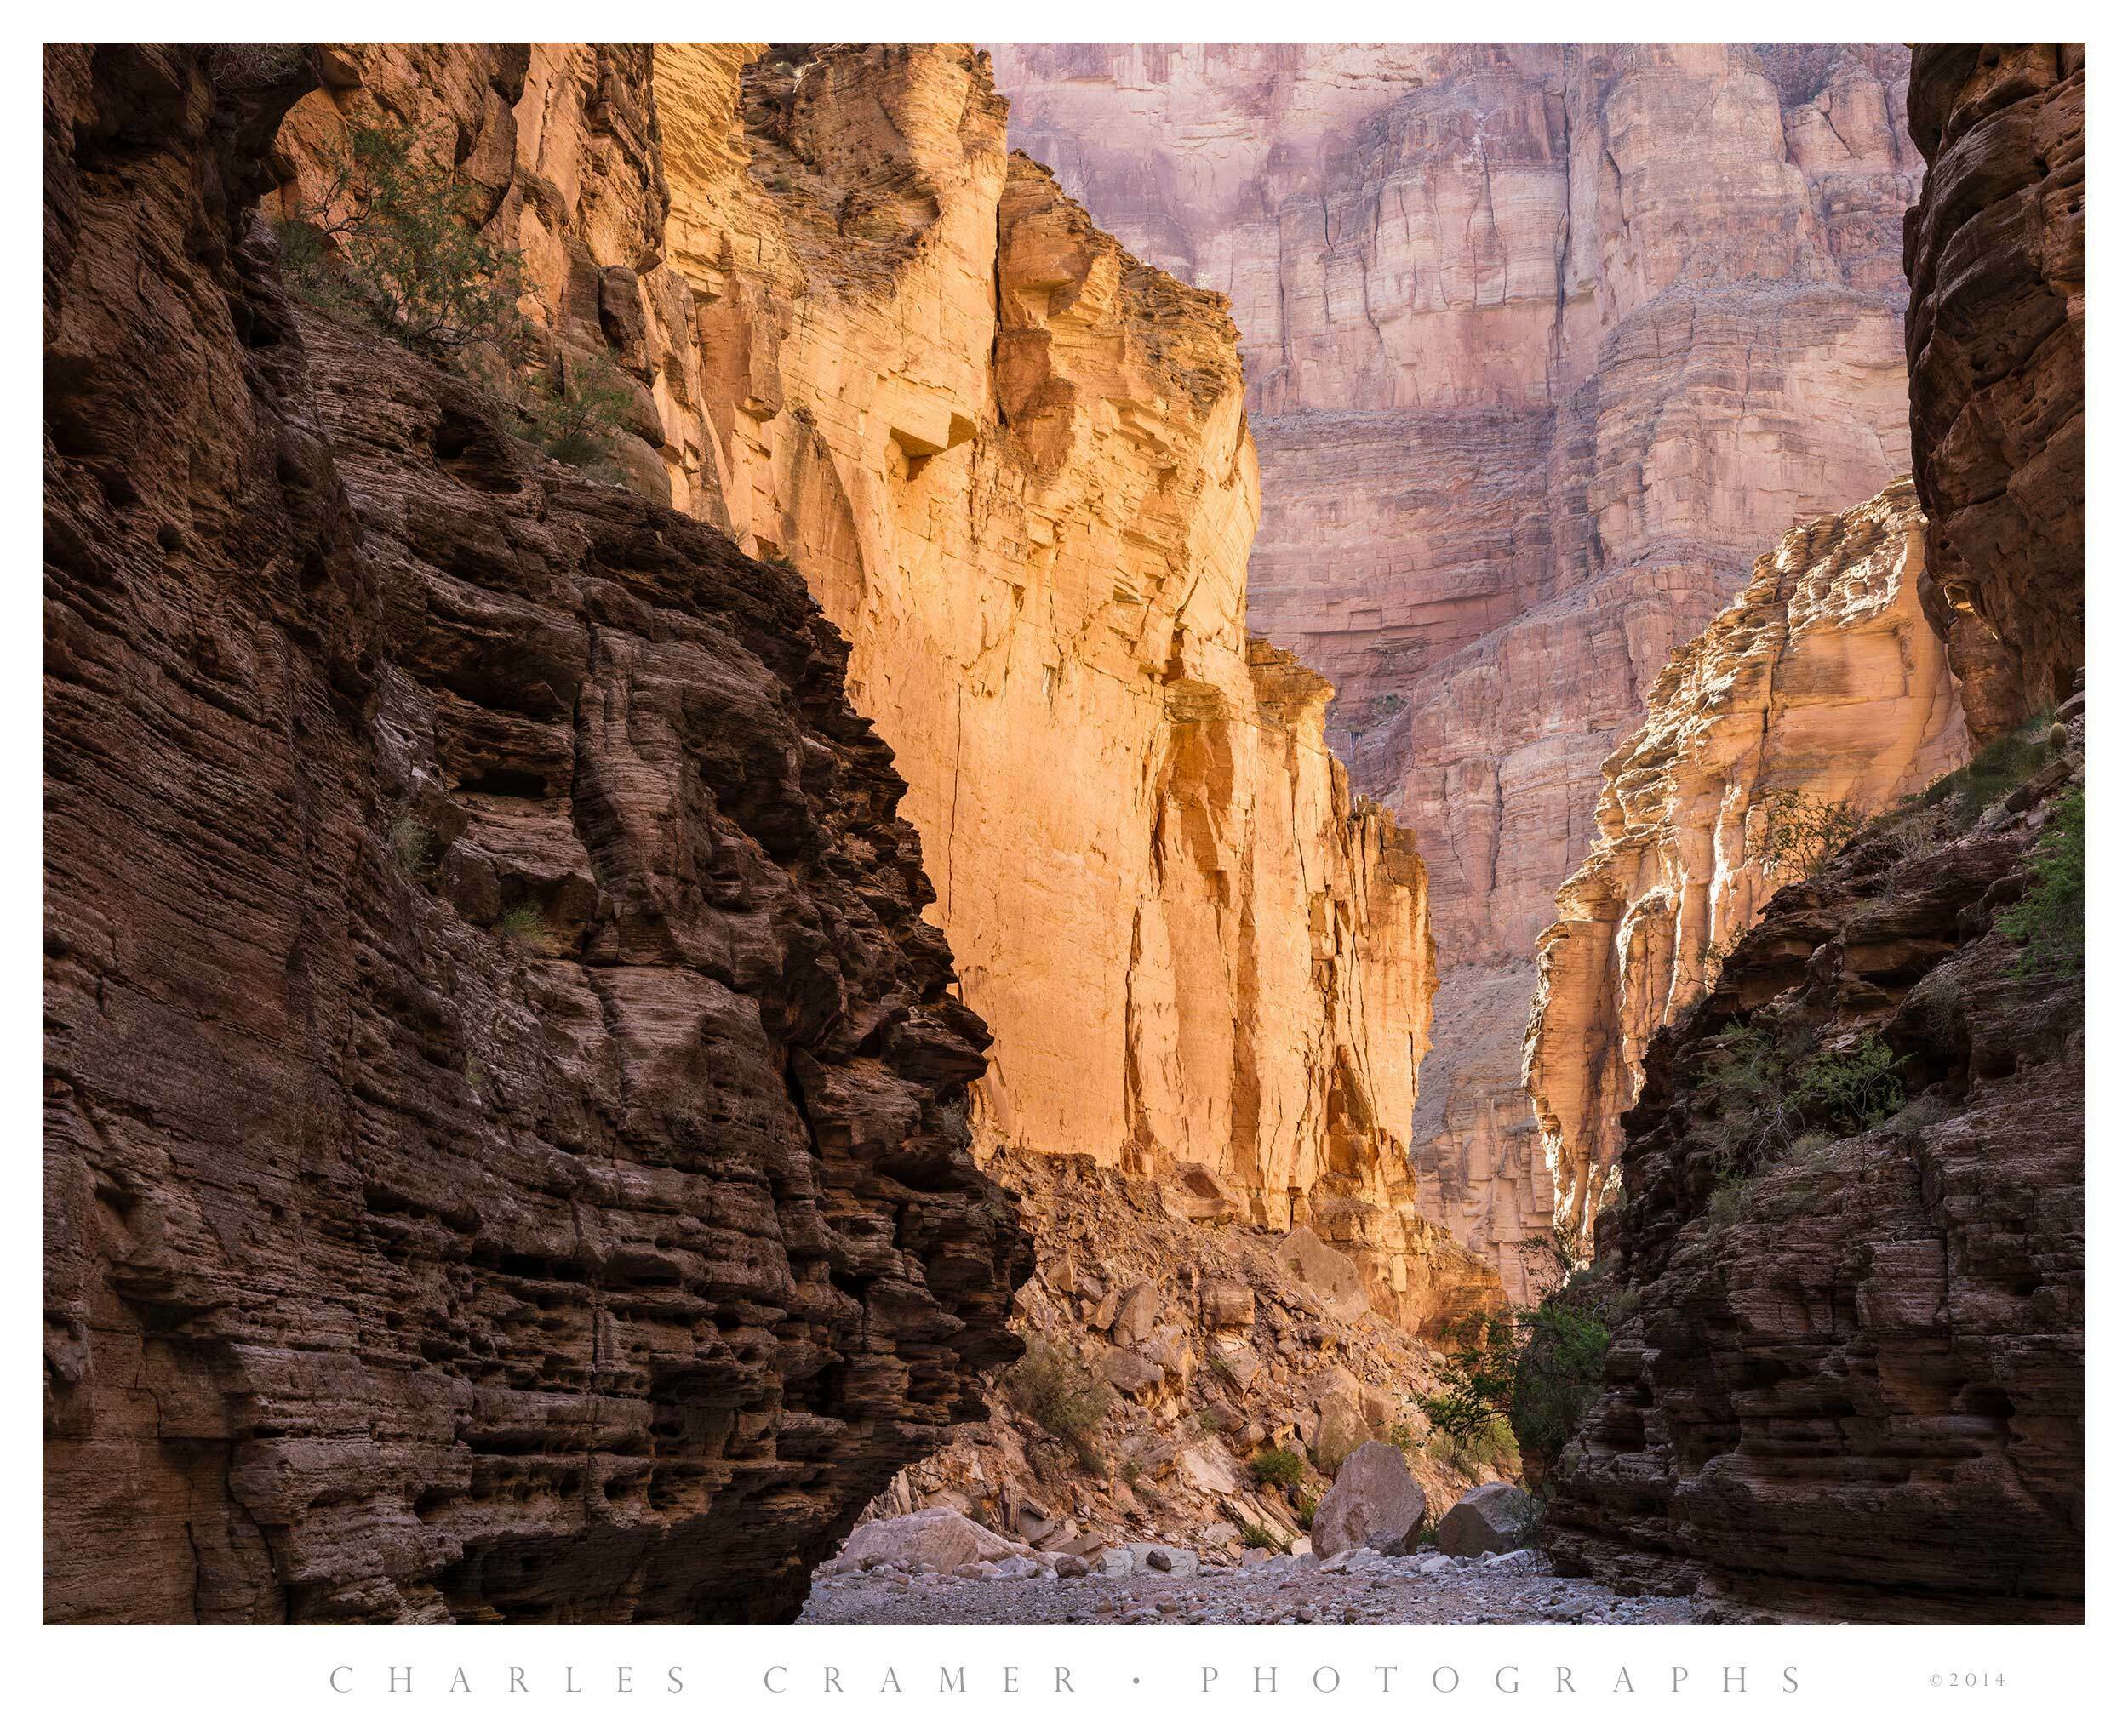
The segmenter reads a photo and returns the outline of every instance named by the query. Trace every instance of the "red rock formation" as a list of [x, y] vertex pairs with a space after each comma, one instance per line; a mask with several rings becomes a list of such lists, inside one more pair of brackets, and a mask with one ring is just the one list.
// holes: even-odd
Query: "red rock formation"
[[1525, 1078], [1559, 1189], [1562, 1224], [1585, 1236], [1622, 1142], [1619, 1120], [1641, 1089], [1640, 1059], [1655, 1031], [1708, 990], [1725, 950], [1754, 922], [1771, 892], [1798, 869], [1762, 859], [1768, 830], [1789, 803], [1871, 816], [1967, 761], [1971, 746], [1944, 649], [1921, 615], [1923, 523], [1911, 483], [1903, 478], [1869, 502], [1797, 528], [1759, 562], [1751, 583], [1703, 632], [1673, 654], [1652, 686], [1648, 717], [1606, 761], [1595, 843], [1558, 895], [1559, 920], [1538, 939], [1539, 984], [1526, 1034]]
[[[2084, 972], [2024, 972], [1999, 917], [2024, 891], [2034, 837], [2082, 758], [2074, 750], [1969, 825], [1951, 821], [1943, 805], [1867, 835], [1822, 875], [1779, 892], [1735, 951], [1707, 1002], [1650, 1045], [1645, 1090], [1627, 1116], [1619, 1201], [1598, 1224], [1599, 1264], [1623, 1290], [1627, 1316], [1611, 1343], [1603, 1394], [1565, 1456], [1546, 1539], [1556, 1559], [1622, 1587], [1701, 1591], [1720, 1606], [1816, 1620], [2079, 1621], [2084, 1618]], [[1898, 1059], [1906, 1106], [1871, 1128], [1828, 1119], [1821, 1099], [1789, 1098], [1785, 1136], [1766, 1118], [1814, 1058], [1856, 1054], [1873, 1037]]]
[[1755, 557], [1793, 523], [1866, 499], [1908, 466], [1897, 228], [1920, 165], [1901, 129], [1906, 52], [1895, 45], [1140, 45], [1020, 46], [996, 50], [1015, 138], [1146, 258], [1232, 296], [1244, 343], [1267, 507], [1250, 571], [1251, 625], [1319, 667], [1340, 690], [1332, 729], [1362, 787], [1412, 828], [1427, 865], [1443, 983], [1438, 1005], [1496, 1008], [1436, 1033], [1414, 1139], [1422, 1196], [1444, 1201], [1460, 1234], [1514, 1271], [1520, 1238], [1543, 1228], [1547, 1193], [1515, 1059], [1534, 974], [1530, 950], [1587, 844], [1604, 762], [1667, 658], [1744, 584]]
[[1017, 1348], [1004, 1319], [1029, 1259], [1007, 1196], [979, 1174], [950, 1124], [987, 1039], [959, 1002], [889, 751], [844, 697], [844, 645], [790, 573], [747, 559], [708, 528], [548, 464], [509, 437], [486, 397], [377, 339], [291, 310], [265, 231], [249, 218], [272, 128], [309, 75], [299, 54], [198, 50], [51, 49], [46, 60], [46, 1606], [51, 1620], [495, 1619], [696, 1620], [786, 1617], [862, 1504], [975, 1408], [977, 1375]]
[[1910, 129], [1930, 167], [1907, 231], [1906, 267], [1913, 291], [1907, 320], [1915, 477], [1929, 522], [1926, 608], [1953, 650], [1975, 734], [1988, 739], [2062, 697], [2084, 660], [2085, 465], [2085, 54], [2083, 44], [1931, 44], [1916, 51]]

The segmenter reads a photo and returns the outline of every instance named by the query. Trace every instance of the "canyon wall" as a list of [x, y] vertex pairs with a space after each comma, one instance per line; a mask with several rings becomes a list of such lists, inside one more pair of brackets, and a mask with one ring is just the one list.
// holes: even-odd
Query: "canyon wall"
[[[2063, 708], [2068, 748], [1972, 820], [1961, 820], [1955, 786], [1895, 826], [1873, 827], [1822, 874], [1776, 893], [1730, 955], [1706, 1002], [1653, 1038], [1639, 1103], [1625, 1116], [1621, 1189], [1598, 1225], [1598, 1268], [1618, 1287], [1619, 1311], [1599, 1397], [1563, 1459], [1544, 1539], [1557, 1562], [1626, 1589], [1699, 1593], [1718, 1613], [1816, 1621], [2082, 1622], [2085, 1574], [2085, 974], [2079, 957], [2034, 966], [2000, 920], [2033, 882], [2034, 842], [2083, 779], [2081, 694]], [[1896, 1088], [1862, 1115], [1842, 1114], [1812, 1082], [1865, 1061], [1874, 1043]]]
[[1959, 666], [1975, 734], [1991, 738], [2062, 698], [2084, 663], [2085, 462], [2085, 51], [2082, 44], [1930, 44], [1916, 53], [1910, 130], [1929, 166], [1918, 203], [1908, 217], [1905, 262], [1913, 292], [1907, 322], [1915, 475], [1929, 523], [1925, 605]]
[[1231, 296], [1242, 333], [1267, 506], [1250, 570], [1251, 625], [1321, 669], [1340, 692], [1331, 726], [1362, 787], [1412, 828], [1429, 869], [1444, 1015], [1422, 1081], [1415, 1142], [1422, 1199], [1520, 1284], [1520, 1242], [1547, 1226], [1553, 1190], [1519, 1075], [1536, 939], [1586, 848], [1606, 760], [1666, 660], [1748, 580], [1753, 560], [1792, 524], [1868, 498], [1908, 466], [1899, 227], [1922, 165], [1902, 128], [1907, 51], [1896, 46], [1217, 45], [1010, 46], [995, 51], [1016, 140], [1145, 258]]
[[319, 65], [297, 50], [51, 48], [45, 57], [44, 1539], [47, 1620], [694, 1621], [786, 1619], [863, 1503], [980, 1408], [980, 1375], [1020, 1349], [1005, 1318], [1032, 1259], [1010, 1196], [973, 1164], [962, 1107], [988, 1038], [961, 1002], [888, 748], [845, 697], [845, 645], [791, 572], [747, 558], [712, 528], [538, 458], [483, 393], [368, 330], [298, 311], [283, 292], [272, 237], [254, 214], [276, 125]]
[[1558, 895], [1558, 920], [1537, 941], [1539, 985], [1527, 1031], [1526, 1081], [1560, 1191], [1562, 1221], [1585, 1236], [1624, 1140], [1619, 1120], [1640, 1093], [1641, 1059], [1654, 1032], [1710, 990], [1725, 954], [1797, 866], [1763, 859], [1767, 835], [1787, 809], [1804, 819], [1843, 807], [1861, 818], [1924, 789], [1970, 757], [1970, 744], [1945, 650], [1921, 613], [1924, 523], [1911, 483], [1904, 477], [1868, 503], [1797, 528], [1758, 562], [1752, 581], [1702, 633], [1674, 653], [1652, 684], [1647, 719], [1605, 761], [1596, 842]]
[[1309, 1225], [1359, 1261], [1378, 1308], [1409, 1323], [1425, 1316], [1445, 1250], [1418, 1215], [1407, 1144], [1433, 985], [1425, 871], [1407, 837], [1355, 794], [1323, 740], [1329, 686], [1247, 631], [1247, 557], [1260, 500], [1234, 328], [1222, 300], [1140, 264], [1005, 140], [1005, 111], [984, 56], [949, 44], [784, 50], [666, 45], [655, 51], [655, 89], [671, 197], [666, 258], [692, 292], [706, 439], [693, 500], [752, 549], [794, 563], [852, 642], [851, 691], [895, 747], [965, 996], [998, 1038], [979, 1095], [985, 1145], [1090, 1156], [1158, 1182], [1175, 1211], [1280, 1231]]

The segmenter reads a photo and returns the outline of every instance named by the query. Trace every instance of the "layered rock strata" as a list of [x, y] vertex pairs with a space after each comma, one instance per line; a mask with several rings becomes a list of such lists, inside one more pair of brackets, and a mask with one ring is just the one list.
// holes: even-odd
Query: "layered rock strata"
[[793, 563], [853, 642], [852, 688], [895, 747], [966, 997], [998, 1037], [979, 1095], [984, 1145], [1086, 1156], [1156, 1181], [1184, 1214], [1279, 1231], [1309, 1225], [1360, 1262], [1376, 1305], [1394, 1320], [1422, 1318], [1434, 1239], [1416, 1208], [1407, 1141], [1432, 985], [1425, 872], [1405, 834], [1355, 796], [1323, 740], [1330, 686], [1247, 631], [1247, 557], [1260, 500], [1234, 328], [1221, 297], [1187, 288], [1127, 254], [1037, 165], [1005, 151], [1004, 111], [983, 55], [950, 44], [753, 51], [716, 45], [660, 47], [655, 75], [671, 199], [666, 256], [693, 292], [707, 440], [695, 502], [753, 549]]
[[1497, 1008], [1438, 1036], [1415, 1141], [1423, 1192], [1444, 1202], [1460, 1234], [1516, 1273], [1521, 1240], [1544, 1229], [1552, 1179], [1528, 1168], [1542, 1147], [1518, 1078], [1535, 940], [1584, 851], [1605, 760], [1673, 648], [1697, 631], [1749, 577], [1754, 558], [1793, 523], [1866, 500], [1908, 466], [1899, 225], [1921, 166], [1902, 128], [1907, 53], [1896, 45], [1130, 45], [1017, 46], [996, 51], [1018, 143], [1055, 167], [1064, 185], [1143, 256], [1232, 297], [1242, 333], [1267, 505], [1251, 569], [1251, 625], [1323, 670], [1341, 694], [1332, 728], [1363, 788], [1412, 827], [1430, 870], [1443, 1003]]
[[1642, 1087], [1641, 1058], [1656, 1031], [1711, 988], [1724, 956], [1797, 865], [1764, 859], [1770, 831], [1789, 809], [1798, 817], [1871, 816], [1970, 758], [1967, 733], [1945, 650], [1921, 613], [1924, 525], [1911, 483], [1903, 478], [1869, 502], [1798, 528], [1759, 562], [1751, 583], [1703, 632], [1672, 655], [1651, 688], [1648, 717], [1606, 760], [1595, 844], [1558, 895], [1559, 920], [1538, 939], [1539, 986], [1529, 1021], [1525, 1079], [1560, 1191], [1563, 1225], [1585, 1236], [1623, 1141], [1620, 1119]]
[[[1598, 1225], [1599, 1263], [1624, 1291], [1601, 1396], [1566, 1454], [1546, 1539], [1556, 1561], [1627, 1590], [1696, 1590], [1717, 1609], [1815, 1620], [2014, 1622], [2083, 1620], [2085, 980], [2081, 968], [2029, 969], [1999, 919], [2028, 887], [2034, 837], [2081, 770], [2079, 725], [2068, 752], [1969, 825], [1954, 820], [1954, 800], [1868, 832], [1822, 875], [1776, 894], [1698, 1009], [1652, 1040], [1639, 1103], [1626, 1116], [1622, 1189]], [[1904, 1107], [1829, 1121], [1807, 1068], [1861, 1062], [1873, 1041], [1891, 1059]], [[1799, 1080], [1785, 1133], [1765, 1118]]]
[[790, 572], [747, 558], [711, 528], [548, 463], [511, 438], [491, 400], [380, 339], [294, 310], [254, 213], [274, 127], [315, 75], [308, 56], [266, 50], [49, 49], [45, 78], [45, 1613], [49, 1620], [708, 1620], [785, 1619], [866, 1500], [980, 1407], [979, 1376], [1019, 1349], [1004, 1321], [1029, 1256], [1008, 1196], [978, 1172], [955, 1125], [987, 1038], [960, 1002], [890, 751], [845, 696], [845, 645]]
[[1905, 260], [1913, 294], [1907, 319], [1915, 474], [1929, 521], [1926, 605], [1964, 679], [1973, 729], [1994, 736], [2062, 696], [2084, 660], [2085, 463], [2085, 51], [2082, 44], [1928, 44], [1917, 50], [1909, 113], [1912, 134], [1929, 165], [1918, 203], [1908, 216]]

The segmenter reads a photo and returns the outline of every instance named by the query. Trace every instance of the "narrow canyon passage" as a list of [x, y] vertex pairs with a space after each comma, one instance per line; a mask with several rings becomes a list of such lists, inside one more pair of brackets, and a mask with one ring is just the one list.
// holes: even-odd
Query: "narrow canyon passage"
[[45, 54], [45, 1602], [49, 1621], [1628, 1624], [1770, 1619], [2080, 1620], [2083, 1578], [2083, 52], [2079, 45], [909, 43], [58, 45]]

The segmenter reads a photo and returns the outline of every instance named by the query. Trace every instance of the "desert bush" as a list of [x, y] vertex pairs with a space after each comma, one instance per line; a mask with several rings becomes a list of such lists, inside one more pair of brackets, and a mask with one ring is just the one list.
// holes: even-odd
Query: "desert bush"
[[1027, 1351], [1005, 1379], [1006, 1391], [1019, 1411], [1048, 1432], [1081, 1448], [1082, 1460], [1087, 1456], [1091, 1435], [1107, 1415], [1113, 1392], [1107, 1382], [1086, 1368], [1075, 1355], [1047, 1336], [1039, 1333], [1028, 1335]]
[[1760, 813], [1759, 834], [1753, 849], [1754, 859], [1769, 871], [1805, 880], [1819, 872], [1859, 831], [1865, 818], [1860, 810], [1844, 800], [1831, 802], [1792, 789], [1775, 793]]
[[503, 912], [497, 923], [497, 931], [506, 944], [521, 952], [535, 950], [546, 934], [543, 913], [536, 903], [526, 901], [512, 906]]
[[363, 318], [409, 347], [471, 372], [475, 351], [485, 348], [509, 360], [520, 350], [527, 328], [518, 307], [523, 279], [519, 254], [488, 241], [466, 218], [479, 194], [449, 163], [447, 141], [430, 141], [411, 125], [386, 124], [350, 128], [345, 145], [325, 152], [326, 192], [277, 225], [287, 279], [296, 294], [333, 312]]
[[2014, 969], [2022, 978], [2072, 974], [2084, 969], [2085, 905], [2085, 791], [2079, 788], [2068, 791], [2058, 802], [2031, 856], [2032, 883], [2023, 897], [1999, 919], [1997, 930], [2024, 947]]
[[632, 398], [624, 374], [604, 352], [558, 361], [525, 388], [518, 403], [531, 438], [551, 457], [606, 481], [621, 480], [615, 454]]
[[1941, 777], [1923, 793], [1919, 805], [1929, 808], [1948, 803], [1958, 819], [1972, 819], [2042, 768], [2048, 762], [2051, 712], [2042, 711], [1988, 744], [1968, 765]]
[[1785, 1042], [1777, 1032], [1756, 1025], [1734, 1021], [1721, 1032], [1722, 1046], [1698, 1078], [1699, 1088], [1712, 1094], [1714, 1100], [1707, 1123], [1717, 1156], [1730, 1166], [1754, 1165], [1784, 1151], [1798, 1130], [1784, 1084], [1788, 1061]]
[[1266, 1528], [1253, 1522], [1244, 1522], [1240, 1527], [1240, 1540], [1245, 1548], [1260, 1548], [1277, 1551], [1283, 1550], [1286, 1545]]
[[1268, 1487], [1284, 1488], [1297, 1488], [1305, 1474], [1305, 1465], [1298, 1454], [1287, 1448], [1266, 1448], [1257, 1451], [1250, 1462], [1250, 1473], [1258, 1483]]
[[1907, 1101], [1902, 1071], [1902, 1058], [1895, 1055], [1880, 1036], [1873, 1034], [1857, 1045], [1815, 1056], [1795, 1071], [1795, 1083], [1786, 1100], [1788, 1109], [1800, 1112], [1814, 1111], [1836, 1131], [1852, 1133], [1873, 1130], [1897, 1112]]
[[1481, 1449], [1504, 1458], [1504, 1449], [1519, 1448], [1527, 1476], [1541, 1482], [1600, 1390], [1603, 1363], [1610, 1342], [1604, 1287], [1586, 1267], [1571, 1271], [1533, 1307], [1478, 1316], [1462, 1322], [1451, 1335], [1450, 1372], [1446, 1389], [1422, 1402], [1438, 1434], [1467, 1459]]
[[432, 829], [410, 814], [403, 814], [392, 823], [388, 839], [394, 858], [407, 872], [417, 876], [424, 874], [436, 865], [438, 841]]

